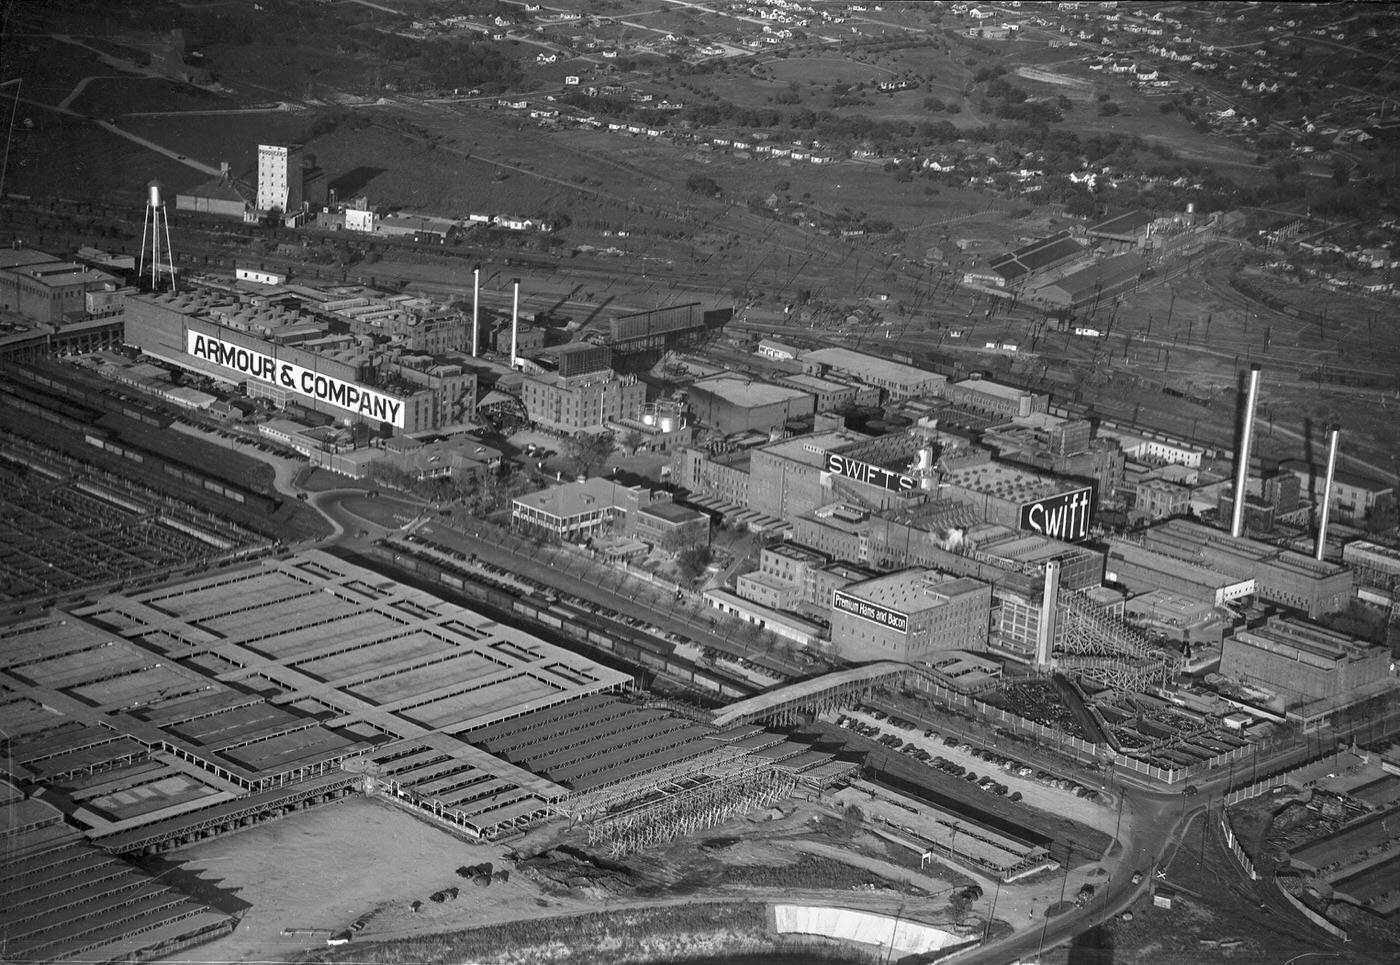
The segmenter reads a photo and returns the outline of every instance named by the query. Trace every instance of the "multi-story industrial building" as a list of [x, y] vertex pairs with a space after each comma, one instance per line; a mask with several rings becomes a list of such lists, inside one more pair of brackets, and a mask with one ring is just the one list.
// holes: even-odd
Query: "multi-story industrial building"
[[1249, 684], [1265, 688], [1280, 696], [1286, 710], [1321, 700], [1343, 698], [1389, 677], [1390, 654], [1388, 648], [1368, 645], [1315, 625], [1275, 617], [1262, 627], [1237, 632], [1223, 642], [1220, 671], [1222, 675]]
[[1125, 587], [1132, 594], [1146, 593], [1154, 589], [1164, 589], [1213, 606], [1220, 606], [1254, 596], [1256, 592], [1256, 580], [1252, 577], [1231, 576], [1214, 568], [1151, 549], [1127, 539], [1115, 537], [1109, 539], [1106, 578]]
[[304, 313], [293, 304], [273, 304], [262, 298], [232, 298], [221, 292], [197, 289], [179, 293], [134, 295], [126, 301], [125, 342], [152, 357], [244, 388], [250, 397], [268, 399], [281, 407], [296, 403], [347, 424], [365, 423], [386, 433], [414, 433], [472, 421], [475, 412], [476, 377], [456, 364], [438, 363], [430, 357], [406, 356], [386, 342], [333, 330], [335, 326]]
[[939, 492], [974, 509], [983, 521], [1021, 529], [1069, 542], [1086, 539], [1089, 535], [1095, 504], [1095, 491], [1092, 485], [1080, 483], [993, 460], [986, 454], [977, 459], [971, 454], [939, 477]]
[[1343, 546], [1342, 562], [1352, 569], [1358, 585], [1393, 592], [1400, 583], [1400, 550], [1363, 540], [1357, 540]]
[[814, 573], [829, 563], [825, 554], [786, 542], [762, 548], [758, 569], [738, 576], [736, 580], [736, 591], [739, 596], [775, 610], [794, 610], [801, 602], [810, 601]]
[[[1392, 508], [1395, 504], [1395, 492], [1392, 484], [1337, 469], [1334, 474], [1330, 503], [1333, 520], [1341, 522], [1362, 522], [1375, 510]], [[1281, 464], [1280, 468], [1293, 474], [1299, 481], [1302, 498], [1316, 504], [1321, 502], [1325, 483], [1325, 468], [1315, 466], [1301, 460], [1290, 460]]]
[[622, 420], [639, 420], [646, 401], [646, 385], [632, 375], [620, 375], [609, 370], [570, 377], [554, 373], [526, 376], [522, 383], [522, 400], [529, 420], [539, 426], [566, 433], [602, 431], [610, 423]]
[[94, 296], [113, 296], [123, 284], [115, 276], [79, 263], [61, 260], [38, 250], [21, 248], [0, 252], [0, 310], [12, 311], [38, 322], [53, 323], [78, 320], [101, 312], [95, 309]]
[[877, 406], [880, 401], [880, 389], [850, 381], [820, 377], [808, 374], [797, 374], [778, 379], [776, 384], [804, 392], [813, 396], [816, 413], [834, 412], [848, 407]]
[[299, 145], [277, 145], [259, 144], [258, 149], [258, 166], [256, 204], [257, 209], [264, 212], [276, 210], [291, 216], [305, 208], [303, 192], [303, 148]]
[[1018, 416], [1008, 423], [990, 428], [982, 433], [980, 443], [996, 452], [1001, 459], [1060, 476], [1094, 480], [1100, 499], [1111, 498], [1123, 488], [1127, 457], [1113, 439], [1094, 439], [1091, 424], [1086, 420], [1068, 420], [1033, 411], [1029, 416]]
[[986, 648], [992, 587], [974, 579], [944, 575], [935, 570], [911, 569], [851, 585], [833, 592], [831, 607], [831, 637], [833, 647], [846, 659], [920, 661], [947, 650], [980, 650]]
[[710, 517], [699, 511], [670, 501], [654, 500], [650, 504], [637, 510], [631, 535], [656, 547], [673, 553], [709, 545], [710, 537]]
[[1354, 576], [1348, 568], [1247, 538], [1235, 538], [1226, 533], [1186, 519], [1172, 519], [1142, 532], [1143, 547], [1239, 580], [1253, 578], [1259, 599], [1304, 611], [1310, 618], [1345, 609], [1354, 594]]

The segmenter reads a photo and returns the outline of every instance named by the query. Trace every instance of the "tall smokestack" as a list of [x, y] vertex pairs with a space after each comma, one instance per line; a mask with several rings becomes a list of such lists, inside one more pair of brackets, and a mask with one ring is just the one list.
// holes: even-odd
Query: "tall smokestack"
[[1315, 557], [1319, 562], [1324, 559], [1330, 510], [1330, 504], [1334, 480], [1335, 468], [1338, 450], [1340, 429], [1336, 424], [1329, 427], [1329, 451], [1316, 546]]
[[518, 317], [520, 280], [517, 278], [513, 280], [514, 293], [513, 298], [510, 365], [514, 369], [518, 364]]
[[479, 298], [480, 276], [480, 266], [475, 266], [473, 270], [474, 285], [473, 290], [472, 329], [471, 354], [473, 358], [478, 357], [479, 335]]
[[1251, 366], [1244, 422], [1238, 460], [1230, 535], [1237, 538], [1242, 536], [1245, 513], [1246, 492], [1250, 460], [1250, 453], [1257, 401], [1259, 378], [1261, 367], [1258, 363]]
[[1053, 663], [1053, 650], [1056, 633], [1057, 607], [1060, 579], [1059, 562], [1051, 560], [1045, 564], [1045, 576], [1036, 645], [1035, 664], [1039, 667], [1050, 667]]

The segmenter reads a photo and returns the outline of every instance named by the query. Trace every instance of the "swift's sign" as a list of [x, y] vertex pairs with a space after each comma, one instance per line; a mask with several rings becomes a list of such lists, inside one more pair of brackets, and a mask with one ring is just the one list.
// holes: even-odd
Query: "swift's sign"
[[833, 593], [833, 609], [844, 611], [860, 618], [900, 633], [907, 633], [908, 619], [906, 614], [858, 599], [836, 589]]
[[1086, 488], [1025, 504], [1020, 507], [1020, 528], [1065, 541], [1076, 541], [1088, 538], [1094, 489], [1091, 486]]
[[398, 428], [404, 428], [403, 401], [357, 384], [334, 378], [229, 342], [193, 331], [187, 331], [187, 354], [273, 386], [294, 391], [375, 421], [389, 423]]
[[826, 472], [862, 483], [879, 487], [892, 492], [908, 492], [918, 489], [918, 481], [912, 476], [827, 451], [824, 460], [824, 468]]

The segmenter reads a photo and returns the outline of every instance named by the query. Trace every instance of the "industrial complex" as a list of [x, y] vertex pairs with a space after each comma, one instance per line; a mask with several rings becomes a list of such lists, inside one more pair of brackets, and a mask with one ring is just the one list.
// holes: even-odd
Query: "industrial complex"
[[[907, 948], [1028, 960], [1055, 942], [1205, 900], [1212, 875], [1283, 928], [1338, 941], [1400, 935], [1400, 518], [1393, 482], [1376, 456], [1348, 451], [1352, 429], [1306, 421], [1301, 435], [1260, 404], [1273, 371], [1269, 327], [1219, 348], [1152, 332], [1153, 317], [1109, 342], [1125, 300], [1199, 268], [1197, 256], [1239, 226], [1230, 210], [1200, 211], [1172, 180], [1155, 178], [1163, 201], [1103, 211], [1118, 162], [1059, 175], [1056, 214], [982, 241], [951, 238], [917, 264], [847, 208], [831, 228], [855, 269], [917, 292], [812, 293], [795, 244], [774, 293], [754, 293], [768, 257], [828, 216], [788, 183], [743, 205], [698, 173], [655, 219], [688, 227], [599, 251], [560, 246], [567, 215], [374, 210], [364, 195], [343, 198], [301, 142], [257, 144], [255, 175], [229, 171], [178, 193], [169, 212], [163, 186], [150, 180], [136, 254], [18, 238], [0, 253], [0, 960], [132, 962], [168, 959], [247, 930], [228, 890], [179, 872], [186, 855], [357, 808], [378, 810], [486, 861], [454, 873], [479, 888], [529, 897], [552, 919], [622, 895], [598, 882], [634, 876], [624, 908], [681, 907], [703, 879], [700, 866], [751, 869], [771, 892], [812, 890], [830, 916], [888, 936], [856, 941], [891, 958], [904, 914]], [[732, 292], [691, 276], [656, 282], [678, 259], [651, 256], [722, 203], [775, 239]], [[347, 944], [376, 915], [384, 936], [463, 924], [389, 890], [353, 924], [284, 926], [287, 948]], [[384, 44], [462, 28], [517, 45], [507, 32], [539, 4], [469, 27], [370, 5]], [[1050, 148], [980, 161], [949, 193], [1041, 179]], [[716, 146], [746, 161], [831, 163], [763, 138], [713, 138], [685, 158], [709, 164]], [[953, 171], [942, 159], [878, 161], [873, 136], [846, 159], [895, 183]], [[678, 113], [612, 83], [605, 95], [571, 75], [548, 100]], [[495, 184], [535, 169], [472, 157], [435, 131], [374, 127], [455, 162], [493, 164]], [[423, 102], [523, 119], [528, 106], [453, 83]], [[973, 53], [1024, 17], [949, 4]], [[1226, 371], [1231, 388], [1174, 382], [1170, 354], [1188, 347]], [[771, 902], [757, 928], [827, 935], [806, 909]], [[790, 39], [795, 4], [761, 3], [762, 49]], [[602, 15], [546, 12], [549, 27], [592, 34], [620, 23]], [[577, 134], [662, 138], [658, 127], [578, 119]], [[178, 265], [179, 218], [201, 218], [206, 253]], [[799, 883], [762, 848], [781, 838], [812, 874]], [[331, 126], [360, 131], [388, 100], [347, 107]], [[1057, 4], [1054, 12], [1119, 23], [1117, 4]], [[1394, 387], [1380, 377], [1350, 387], [1385, 411]], [[1019, 91], [990, 68], [966, 86]], [[1006, 102], [1001, 112], [1050, 111], [1050, 99]], [[530, 119], [553, 131], [561, 109], [536, 105]], [[1285, 368], [1277, 381], [1310, 387], [1310, 369]]]

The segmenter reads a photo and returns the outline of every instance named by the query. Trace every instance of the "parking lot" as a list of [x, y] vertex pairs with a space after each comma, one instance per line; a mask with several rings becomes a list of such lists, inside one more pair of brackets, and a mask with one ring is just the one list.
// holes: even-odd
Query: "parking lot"
[[914, 724], [873, 709], [857, 709], [837, 717], [837, 724], [936, 768], [949, 775], [951, 779], [960, 779], [981, 788], [989, 795], [1003, 796], [1049, 813], [1064, 815], [1098, 830], [1113, 833], [1117, 822], [1116, 802], [1103, 791], [1031, 766], [994, 750], [980, 749], [955, 736], [942, 734], [930, 729], [917, 729]]

